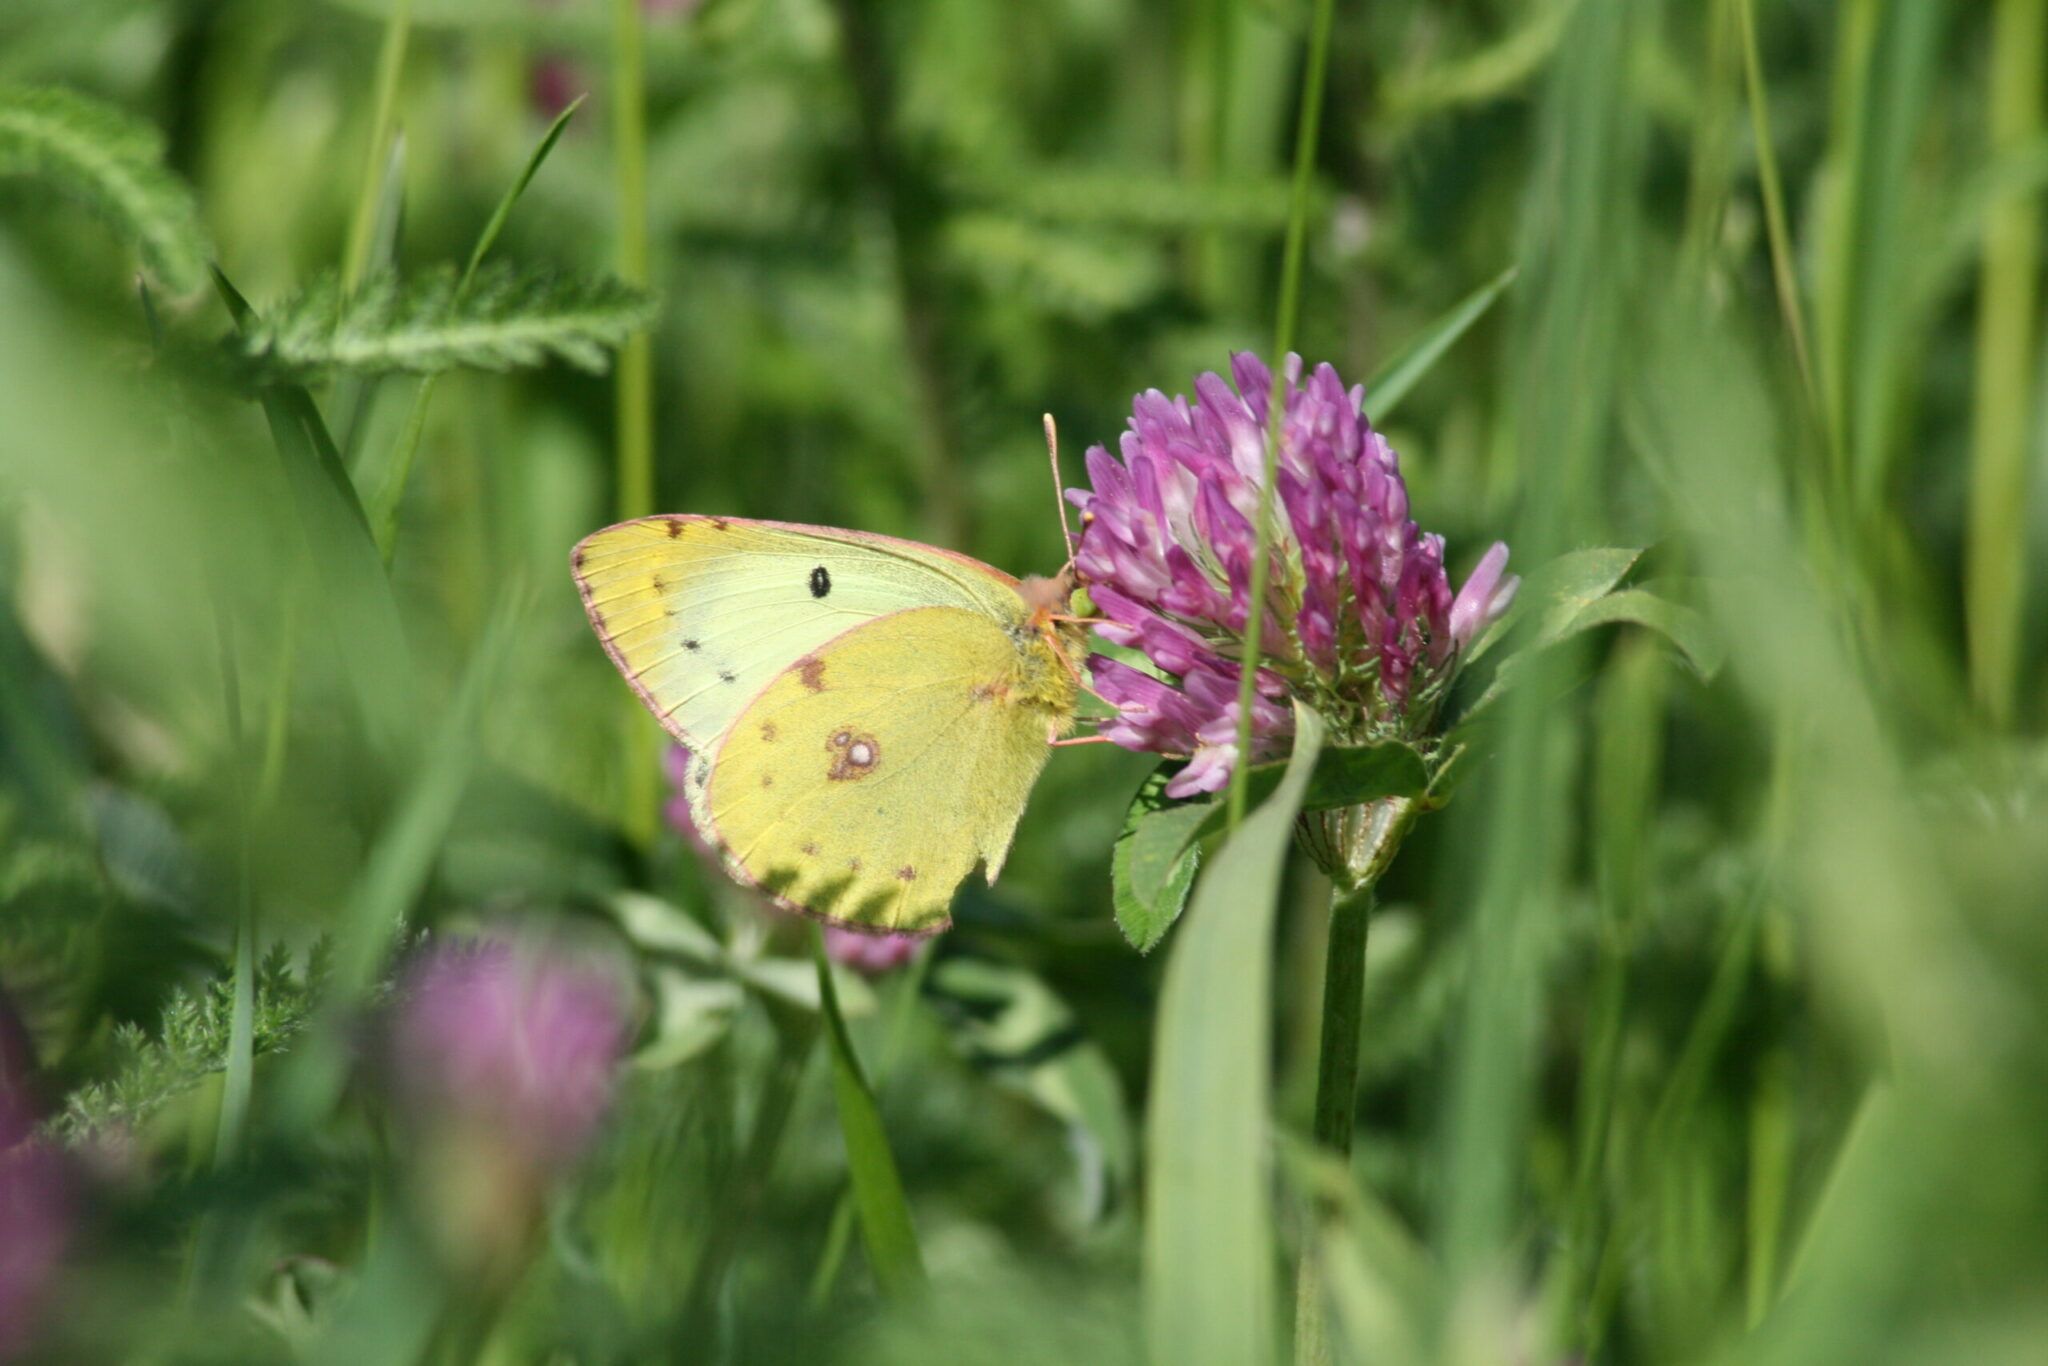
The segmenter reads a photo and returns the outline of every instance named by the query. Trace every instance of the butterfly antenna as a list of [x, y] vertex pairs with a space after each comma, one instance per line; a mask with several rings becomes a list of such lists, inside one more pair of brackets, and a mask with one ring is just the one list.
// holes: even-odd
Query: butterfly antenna
[[1067, 557], [1067, 564], [1071, 566], [1075, 545], [1068, 521], [1062, 474], [1060, 469], [1055, 419], [1052, 414], [1048, 412], [1043, 415], [1043, 422], [1056, 497]]

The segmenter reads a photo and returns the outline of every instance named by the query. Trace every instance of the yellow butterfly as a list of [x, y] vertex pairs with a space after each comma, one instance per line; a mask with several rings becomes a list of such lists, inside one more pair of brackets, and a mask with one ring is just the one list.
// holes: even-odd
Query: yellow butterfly
[[604, 648], [653, 713], [693, 755], [685, 790], [696, 825], [720, 850], [729, 871], [799, 912], [851, 928], [924, 934], [946, 929], [953, 891], [979, 859], [993, 883], [1051, 743], [1073, 727], [1084, 636], [1066, 612], [1072, 575], [1021, 580], [966, 556], [899, 539], [840, 529], [712, 516], [674, 515], [627, 521], [592, 534], [575, 547], [572, 565], [586, 609]]

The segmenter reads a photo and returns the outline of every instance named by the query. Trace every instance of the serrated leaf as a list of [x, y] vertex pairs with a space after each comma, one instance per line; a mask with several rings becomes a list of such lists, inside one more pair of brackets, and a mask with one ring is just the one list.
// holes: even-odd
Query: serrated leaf
[[1195, 831], [1209, 815], [1209, 803], [1175, 803], [1163, 795], [1173, 773], [1163, 766], [1147, 776], [1129, 806], [1122, 831], [1112, 847], [1113, 902], [1117, 923], [1131, 945], [1144, 954], [1158, 944], [1184, 908], [1200, 859], [1194, 843]]
[[465, 290], [456, 271], [445, 267], [410, 281], [388, 272], [368, 280], [354, 294], [344, 295], [332, 274], [252, 322], [235, 342], [238, 352], [270, 376], [304, 377], [335, 372], [371, 374], [395, 371], [429, 374], [462, 367], [501, 371], [536, 366], [554, 358], [593, 373], [605, 369], [608, 353], [653, 318], [652, 296], [611, 276], [489, 265], [478, 271]]
[[110, 105], [59, 88], [0, 85], [0, 176], [32, 176], [83, 205], [135, 244], [144, 266], [173, 294], [187, 294], [202, 287], [211, 252], [192, 191], [163, 165], [163, 137], [154, 127]]

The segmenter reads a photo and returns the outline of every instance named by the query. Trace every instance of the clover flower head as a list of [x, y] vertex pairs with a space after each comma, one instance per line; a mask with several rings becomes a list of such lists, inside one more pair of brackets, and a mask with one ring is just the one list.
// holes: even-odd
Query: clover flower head
[[[1253, 761], [1279, 756], [1290, 745], [1295, 697], [1315, 707], [1346, 742], [1424, 738], [1464, 650], [1512, 604], [1520, 580], [1506, 573], [1507, 547], [1496, 542], [1455, 595], [1445, 572], [1445, 544], [1412, 521], [1397, 454], [1365, 418], [1363, 388], [1346, 388], [1332, 367], [1320, 364], [1303, 383], [1299, 357], [1288, 356], [1278, 445], [1269, 564], [1251, 719]], [[1117, 456], [1098, 444], [1085, 457], [1091, 488], [1067, 491], [1084, 516], [1074, 564], [1100, 616], [1099, 636], [1145, 656], [1150, 671], [1098, 653], [1089, 662], [1096, 691], [1119, 710], [1101, 733], [1125, 747], [1187, 758], [1165, 791], [1176, 798], [1222, 789], [1238, 761], [1239, 696], [1273, 377], [1257, 356], [1241, 352], [1232, 358], [1232, 384], [1213, 372], [1198, 377], [1193, 401], [1152, 390], [1138, 396]]]
[[413, 962], [393, 1021], [392, 1052], [398, 1095], [408, 1118], [426, 1127], [484, 1134], [535, 1169], [551, 1169], [569, 1163], [586, 1148], [611, 1099], [616, 1063], [627, 1038], [620, 981], [603, 967], [503, 936], [437, 946]]

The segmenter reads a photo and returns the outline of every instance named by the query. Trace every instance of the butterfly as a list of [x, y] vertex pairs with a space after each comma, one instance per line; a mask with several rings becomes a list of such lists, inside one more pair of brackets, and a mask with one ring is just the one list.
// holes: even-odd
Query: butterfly
[[1073, 574], [1020, 580], [967, 556], [905, 540], [836, 528], [701, 515], [666, 515], [623, 522], [585, 537], [573, 550], [573, 571], [589, 618], [610, 657], [659, 721], [691, 754], [684, 790], [694, 820], [736, 878], [764, 889], [783, 907], [852, 929], [927, 934], [946, 929], [954, 890], [979, 861], [994, 882], [1051, 745], [1074, 726], [1084, 636], [1068, 610]]

